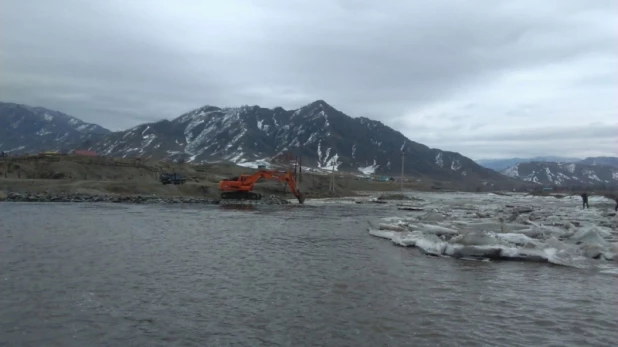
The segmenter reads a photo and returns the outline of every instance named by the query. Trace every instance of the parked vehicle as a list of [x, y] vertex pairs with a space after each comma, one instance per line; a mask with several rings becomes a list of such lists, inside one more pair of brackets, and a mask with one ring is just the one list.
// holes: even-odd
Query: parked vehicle
[[176, 185], [180, 184], [184, 184], [186, 182], [186, 178], [179, 174], [173, 173], [172, 174], [168, 173], [164, 173], [160, 175], [160, 181], [163, 185], [172, 184]]

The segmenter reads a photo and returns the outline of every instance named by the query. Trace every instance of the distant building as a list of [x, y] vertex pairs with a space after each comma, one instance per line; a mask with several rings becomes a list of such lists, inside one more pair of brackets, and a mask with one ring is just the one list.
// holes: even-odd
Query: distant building
[[96, 152], [92, 151], [84, 150], [74, 150], [70, 153], [74, 155], [84, 156], [88, 156], [92, 157], [97, 156]]
[[543, 190], [543, 192], [549, 192], [553, 191], [553, 188], [549, 187], [544, 187]]

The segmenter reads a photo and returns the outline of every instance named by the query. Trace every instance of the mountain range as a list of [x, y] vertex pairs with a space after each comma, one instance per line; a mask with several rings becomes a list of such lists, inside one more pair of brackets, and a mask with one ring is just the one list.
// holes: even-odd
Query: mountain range
[[396, 176], [401, 175], [402, 151], [405, 155], [404, 164], [405, 175], [463, 184], [488, 185], [514, 185], [514, 180], [479, 165], [461, 154], [432, 148], [410, 140], [402, 134], [378, 121], [362, 117], [353, 118], [337, 110], [321, 99], [294, 110], [286, 110], [279, 107], [271, 109], [254, 106], [222, 108], [214, 106], [204, 106], [181, 115], [175, 119], [142, 124], [124, 131], [112, 132], [97, 125], [85, 123], [75, 118], [56, 111], [16, 104], [0, 103], [0, 135], [4, 135], [0, 141], [0, 149], [15, 154], [45, 150], [86, 149], [95, 151], [101, 155], [120, 157], [138, 157], [159, 160], [184, 160], [194, 163], [227, 161], [250, 167], [289, 153], [302, 157], [303, 166], [318, 169]]
[[[581, 163], [585, 161], [581, 161], [577, 163], [537, 162], [520, 163], [501, 172], [505, 175], [525, 181], [548, 186], [560, 186], [564, 187], [568, 186], [575, 187], [588, 186], [611, 187], [618, 187], [618, 166], [602, 165], [592, 165]], [[586, 162], [594, 162], [593, 158], [588, 158], [592, 160]]]
[[569, 186], [573, 187], [590, 186], [611, 186], [613, 187], [618, 185], [618, 157], [589, 157], [585, 159], [553, 156], [543, 156], [545, 157], [477, 160], [478, 163], [485, 167], [498, 171], [507, 176], [524, 181], [546, 186]]
[[286, 155], [301, 156], [304, 167], [325, 171], [331, 170], [400, 177], [403, 152], [405, 176], [442, 182], [447, 181], [459, 186], [486, 185], [513, 187], [523, 182], [536, 185], [564, 185], [615, 184], [618, 180], [618, 157], [575, 158], [555, 157], [518, 158], [474, 161], [458, 153], [431, 148], [410, 140], [402, 134], [378, 121], [362, 117], [353, 118], [337, 110], [321, 99], [294, 110], [288, 110], [278, 107], [273, 109], [251, 106], [221, 108], [207, 105], [181, 115], [174, 119], [142, 124], [127, 130], [114, 132], [95, 124], [86, 123], [76, 118], [57, 111], [12, 103], [0, 103], [0, 150], [13, 154], [31, 153], [48, 150], [88, 149], [103, 155], [118, 157], [137, 157], [158, 160], [176, 161], [181, 160], [194, 163], [217, 162], [229, 162], [248, 167], [255, 167]]

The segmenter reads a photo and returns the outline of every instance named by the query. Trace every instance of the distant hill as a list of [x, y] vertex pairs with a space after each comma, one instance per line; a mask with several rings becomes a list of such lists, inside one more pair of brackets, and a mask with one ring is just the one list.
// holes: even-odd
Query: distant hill
[[578, 162], [582, 159], [569, 157], [549, 156], [538, 156], [540, 157], [528, 158], [518, 158], [496, 159], [487, 159], [475, 160], [478, 164], [484, 167], [500, 172], [506, 169], [514, 166], [521, 163], [536, 162], [554, 162], [561, 163]]
[[12, 103], [0, 103], [0, 151], [17, 154], [47, 150], [60, 150], [75, 146], [75, 144], [100, 136], [110, 134], [110, 131], [98, 125], [86, 123], [74, 117], [55, 111], [40, 107], [34, 107]]
[[592, 166], [598, 165], [609, 166], [618, 168], [618, 157], [590, 157], [578, 162], [579, 164], [594, 165]]
[[589, 165], [577, 163], [536, 162], [535, 162], [530, 162], [526, 163], [520, 163], [510, 168], [503, 170], [502, 173], [507, 176], [525, 181], [542, 185], [557, 186], [588, 186], [593, 185], [618, 186], [618, 168], [609, 166], [595, 165]]

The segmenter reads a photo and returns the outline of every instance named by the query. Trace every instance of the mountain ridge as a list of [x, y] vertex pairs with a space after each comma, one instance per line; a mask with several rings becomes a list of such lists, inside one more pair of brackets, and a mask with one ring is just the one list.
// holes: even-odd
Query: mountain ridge
[[91, 134], [54, 144], [53, 148], [68, 147], [94, 150], [103, 155], [118, 157], [137, 157], [159, 160], [182, 160], [197, 163], [225, 161], [255, 168], [260, 161], [274, 161], [289, 154], [302, 156], [303, 166], [323, 170], [345, 171], [367, 174], [389, 175], [399, 177], [401, 170], [401, 152], [405, 152], [405, 176], [426, 177], [440, 181], [464, 182], [477, 185], [513, 184], [512, 180], [493, 171], [482, 167], [470, 159], [456, 152], [431, 148], [411, 140], [400, 132], [387, 126], [381, 122], [364, 117], [351, 117], [331, 106], [323, 100], [317, 100], [297, 109], [286, 110], [281, 107], [269, 109], [258, 106], [220, 107], [207, 105], [188, 111], [175, 118], [140, 124], [127, 130], [112, 132], [103, 128], [97, 128]]
[[518, 157], [516, 158], [494, 159], [483, 159], [475, 160], [478, 164], [484, 167], [500, 172], [506, 169], [514, 166], [520, 163], [535, 162], [576, 162], [581, 161], [581, 159], [572, 157], [550, 156], [536, 156], [538, 157], [526, 158], [522, 158]]
[[579, 163], [534, 162], [520, 163], [501, 172], [507, 176], [540, 185], [559, 186], [591, 186], [618, 187], [618, 167], [606, 165], [591, 165]]
[[36, 107], [15, 103], [8, 103], [0, 102], [0, 150], [14, 154], [45, 150], [62, 150], [71, 143], [76, 143], [97, 137], [108, 135], [111, 131], [96, 124], [87, 123], [77, 118], [58, 111], [51, 110], [43, 107]]

